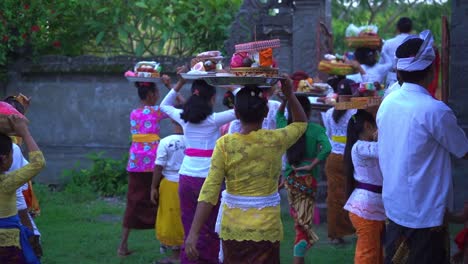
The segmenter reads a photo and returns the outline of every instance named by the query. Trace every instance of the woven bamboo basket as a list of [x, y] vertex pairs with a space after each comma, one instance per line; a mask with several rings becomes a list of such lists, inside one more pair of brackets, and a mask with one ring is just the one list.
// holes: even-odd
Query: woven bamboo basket
[[359, 109], [365, 109], [369, 107], [370, 106], [375, 106], [379, 105], [382, 101], [382, 98], [378, 97], [352, 97], [349, 101], [341, 102], [337, 102], [335, 105], [335, 109], [338, 110]]
[[333, 63], [327, 60], [323, 60], [319, 62], [318, 69], [319, 71], [324, 72], [328, 74], [335, 75], [347, 75], [356, 73], [355, 69], [352, 66], [348, 64], [342, 63]]
[[382, 42], [381, 38], [377, 35], [362, 35], [364, 36], [351, 37], [347, 37], [345, 40], [349, 48], [358, 48], [365, 47], [375, 49], [381, 48]]
[[232, 68], [230, 69], [231, 73], [236, 75], [238, 77], [254, 77], [252, 76], [261, 77], [277, 77], [279, 72], [278, 68], [262, 67], [239, 67], [237, 68]]
[[254, 42], [244, 43], [235, 45], [235, 48], [236, 52], [254, 52], [263, 50], [269, 48], [279, 48], [280, 46], [280, 39], [273, 39], [271, 40], [256, 41]]

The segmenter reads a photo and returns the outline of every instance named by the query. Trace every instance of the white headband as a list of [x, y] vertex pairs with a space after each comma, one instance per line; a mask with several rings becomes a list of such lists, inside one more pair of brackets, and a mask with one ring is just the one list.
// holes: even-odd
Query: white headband
[[[408, 72], [424, 70], [434, 61], [435, 57], [435, 53], [433, 48], [433, 44], [434, 40], [432, 34], [430, 30], [426, 30], [420, 33], [419, 38], [423, 40], [423, 42], [417, 54], [413, 57], [405, 58], [401, 58], [397, 59], [397, 64], [396, 66], [397, 70], [406, 71]], [[419, 36], [410, 36], [405, 39], [404, 43], [410, 39], [417, 38]]]

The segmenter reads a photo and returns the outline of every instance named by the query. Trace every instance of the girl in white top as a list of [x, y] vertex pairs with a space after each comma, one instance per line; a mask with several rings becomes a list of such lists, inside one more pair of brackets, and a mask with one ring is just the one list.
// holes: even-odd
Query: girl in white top
[[152, 181], [151, 196], [151, 201], [158, 206], [156, 222], [156, 236], [160, 243], [160, 250], [163, 255], [169, 248], [173, 254], [157, 263], [175, 263], [179, 261], [180, 257], [180, 249], [183, 244], [184, 238], [184, 232], [181, 219], [180, 201], [178, 191], [179, 183], [179, 170], [184, 158], [185, 145], [182, 126], [172, 120], [174, 127], [174, 134], [168, 136], [164, 138], [159, 142]]
[[[332, 153], [328, 156], [325, 167], [325, 171], [327, 179], [327, 204], [328, 236], [333, 244], [340, 244], [344, 243], [343, 237], [354, 233], [353, 227], [349, 219], [348, 213], [343, 208], [346, 201], [345, 188], [345, 178], [343, 168], [343, 156], [346, 140], [346, 131], [348, 123], [352, 115], [356, 113], [356, 110], [337, 110], [331, 107], [325, 114], [324, 125], [332, 147]], [[354, 82], [347, 79], [342, 79], [337, 86], [337, 93], [340, 95], [351, 95], [351, 86]]]
[[376, 139], [377, 135], [377, 129], [376, 122], [372, 114], [364, 110], [359, 110], [351, 119], [348, 125], [347, 132], [347, 141], [344, 158], [346, 176], [347, 180], [347, 195], [349, 198], [343, 209], [349, 211], [349, 216], [357, 234], [357, 241], [355, 257], [355, 263], [383, 263], [383, 253], [382, 236], [385, 225], [386, 218], [381, 194], [383, 180], [379, 165], [378, 150]]
[[[160, 105], [161, 109], [172, 119], [182, 126], [184, 133], [184, 138], [186, 149], [184, 158], [179, 173], [179, 192], [181, 208], [181, 214], [185, 235], [189, 233], [197, 204], [200, 191], [210, 169], [211, 157], [215, 144], [220, 135], [220, 127], [236, 119], [234, 110], [229, 110], [217, 113], [213, 113], [213, 107], [215, 100], [216, 91], [215, 87], [208, 85], [204, 80], [197, 80], [193, 82], [191, 90], [192, 94], [185, 103], [182, 110], [174, 107], [177, 95], [181, 87], [177, 85], [177, 89], [172, 89], [163, 100]], [[218, 263], [219, 242], [219, 238], [214, 230], [220, 203], [213, 211], [209, 219], [205, 224], [201, 231], [200, 237], [204, 238], [198, 245], [199, 252], [201, 252], [199, 260], [204, 263]], [[184, 249], [182, 247], [181, 258], [181, 263], [191, 263], [186, 256]], [[236, 90], [232, 93], [236, 94]]]

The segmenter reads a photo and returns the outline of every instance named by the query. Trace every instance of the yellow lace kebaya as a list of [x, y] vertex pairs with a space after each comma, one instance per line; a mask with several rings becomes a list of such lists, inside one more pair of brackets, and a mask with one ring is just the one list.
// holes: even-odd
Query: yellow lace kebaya
[[[12, 172], [0, 174], [0, 218], [5, 218], [13, 216], [17, 214], [16, 199], [16, 190], [39, 173], [45, 165], [45, 160], [41, 151], [29, 152], [30, 163], [18, 170]], [[19, 229], [0, 229], [0, 247], [4, 247], [15, 246], [20, 248]]]
[[[218, 204], [221, 185], [225, 178], [226, 189], [229, 194], [240, 196], [251, 196], [255, 197], [272, 195], [278, 191], [278, 181], [281, 171], [282, 162], [281, 158], [285, 151], [299, 139], [307, 128], [307, 123], [295, 122], [282, 129], [272, 130], [258, 130], [245, 135], [237, 133], [224, 136], [217, 141], [212, 158], [210, 171], [200, 193], [199, 200], [214, 205]], [[220, 237], [224, 240], [231, 240], [242, 241], [247, 240], [256, 241], [280, 241], [283, 237], [283, 230], [280, 213], [280, 206], [268, 207], [261, 209], [254, 208], [250, 209], [230, 208], [225, 205], [221, 225]]]

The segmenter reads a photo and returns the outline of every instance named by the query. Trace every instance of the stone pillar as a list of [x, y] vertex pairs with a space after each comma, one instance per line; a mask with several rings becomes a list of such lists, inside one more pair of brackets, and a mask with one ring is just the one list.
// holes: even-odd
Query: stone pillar
[[[450, 84], [448, 100], [449, 105], [453, 110], [457, 118], [459, 123], [468, 135], [468, 86], [466, 82], [468, 74], [468, 1], [462, 0], [454, 0], [452, 3], [452, 13], [450, 27], [450, 36], [451, 40], [450, 47], [450, 69], [449, 73], [450, 79]], [[456, 159], [453, 163], [453, 173], [455, 201], [455, 208], [463, 208], [463, 202], [468, 200], [468, 177], [465, 176], [468, 169], [468, 161]]]
[[326, 4], [327, 0], [296, 0], [293, 20], [293, 35], [292, 39], [293, 47], [293, 71], [302, 70], [313, 76], [317, 74], [317, 68], [318, 62], [322, 55], [322, 51], [320, 49], [320, 21], [327, 25], [331, 23], [327, 21], [326, 10]]
[[293, 67], [292, 48], [292, 19], [293, 15], [291, 7], [285, 2], [278, 6], [279, 13], [273, 16], [268, 14], [264, 15], [262, 19], [262, 33], [268, 37], [268, 39], [280, 39], [280, 48], [274, 49], [274, 56], [278, 63], [279, 68], [281, 72], [292, 73]]

